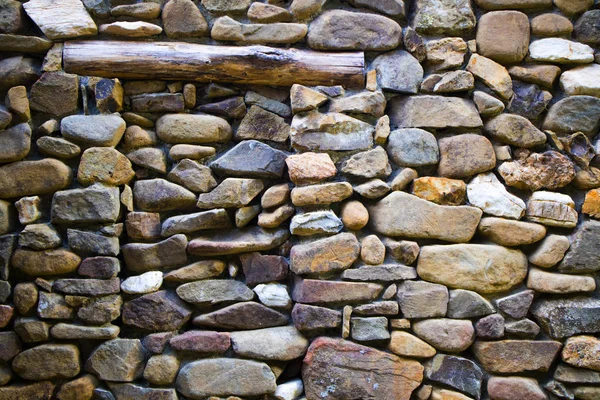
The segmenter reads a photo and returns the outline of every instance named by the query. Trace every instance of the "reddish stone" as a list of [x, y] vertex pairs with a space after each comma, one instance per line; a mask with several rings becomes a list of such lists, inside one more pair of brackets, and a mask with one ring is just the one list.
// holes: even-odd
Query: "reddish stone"
[[161, 354], [164, 350], [167, 344], [176, 334], [176, 332], [160, 332], [156, 333], [150, 334], [143, 339], [142, 343], [145, 348], [154, 354]]
[[224, 353], [230, 348], [230, 337], [229, 333], [224, 333], [212, 331], [188, 331], [180, 335], [174, 337], [170, 339], [169, 344], [174, 350], [181, 351], [201, 353], [220, 354]]
[[252, 253], [247, 253], [240, 256], [240, 260], [242, 264], [243, 271], [246, 278], [246, 284], [252, 286], [257, 284], [283, 280], [283, 279], [287, 278], [289, 268], [288, 263], [284, 257], [272, 255], [262, 255], [256, 251]]

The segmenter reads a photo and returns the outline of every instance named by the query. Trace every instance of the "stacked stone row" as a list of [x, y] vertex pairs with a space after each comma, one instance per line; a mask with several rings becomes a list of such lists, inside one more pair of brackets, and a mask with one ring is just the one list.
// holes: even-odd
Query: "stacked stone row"
[[[174, 0], [153, 2], [56, 0], [0, 1], [0, 90], [5, 99], [0, 111], [0, 399], [281, 399], [433, 399], [600, 399], [600, 302], [596, 282], [600, 264], [600, 149], [597, 135], [600, 128], [600, 10], [594, 0], [416, 0], [410, 7], [399, 0], [256, 2], [248, 0]], [[367, 55], [366, 87], [359, 90], [335, 86], [277, 88], [265, 86], [103, 78], [66, 73], [62, 65], [62, 40], [111, 39], [118, 36], [148, 40], [183, 40], [213, 44], [271, 44], [330, 51], [363, 50]]]

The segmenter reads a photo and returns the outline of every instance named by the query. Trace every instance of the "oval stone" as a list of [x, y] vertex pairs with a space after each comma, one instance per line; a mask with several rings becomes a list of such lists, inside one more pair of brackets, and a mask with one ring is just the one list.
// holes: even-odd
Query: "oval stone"
[[62, 162], [54, 159], [45, 159], [36, 161], [23, 161], [17, 162], [0, 167], [0, 198], [8, 198], [21, 197], [31, 195], [41, 195], [51, 193], [66, 188], [71, 184], [73, 175], [71, 169]]

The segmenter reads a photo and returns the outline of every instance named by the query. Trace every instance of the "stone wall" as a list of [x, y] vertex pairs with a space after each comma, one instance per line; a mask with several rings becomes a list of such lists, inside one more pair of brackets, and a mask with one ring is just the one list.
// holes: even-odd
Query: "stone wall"
[[[371, 0], [266, 0], [179, 0], [138, 2], [133, 0], [0, 0], [0, 151], [0, 399], [106, 400], [241, 399], [317, 400], [600, 399], [600, 296], [595, 285], [600, 265], [600, 147], [596, 138], [600, 125], [600, 6], [592, 0]], [[133, 68], [138, 80], [76, 75], [62, 61], [64, 40], [204, 43], [212, 46], [257, 44], [327, 52], [365, 51], [365, 88], [302, 85], [278, 87], [166, 79], [180, 67], [163, 68], [163, 81], [142, 79], [161, 65], [160, 60]], [[253, 66], [271, 74], [269, 62]]]

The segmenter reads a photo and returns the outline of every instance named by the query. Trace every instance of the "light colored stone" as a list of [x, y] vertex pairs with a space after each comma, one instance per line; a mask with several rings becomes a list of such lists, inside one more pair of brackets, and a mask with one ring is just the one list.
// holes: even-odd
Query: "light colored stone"
[[34, 0], [22, 5], [28, 15], [38, 26], [47, 37], [52, 40], [62, 40], [85, 36], [92, 36], [97, 34], [97, 28], [95, 23], [86, 10], [81, 1], [75, 0]]
[[264, 186], [263, 182], [259, 179], [227, 178], [209, 193], [203, 193], [198, 196], [197, 207], [206, 209], [215, 207], [230, 208], [239, 208], [245, 206], [249, 203], [263, 190]]
[[381, 89], [395, 92], [416, 94], [423, 79], [424, 71], [418, 60], [409, 53], [403, 50], [394, 51], [382, 54], [376, 57], [371, 64], [371, 68], [376, 71], [377, 84]]
[[158, 271], [150, 271], [145, 273], [138, 276], [133, 276], [126, 278], [121, 284], [121, 290], [126, 293], [131, 294], [144, 294], [153, 292], [159, 290], [163, 280], [163, 276], [162, 272]]
[[211, 37], [216, 40], [240, 42], [246, 44], [260, 44], [271, 43], [280, 44], [295, 43], [303, 39], [306, 35], [308, 31], [308, 27], [304, 24], [288, 23], [281, 23], [277, 22], [273, 23], [265, 24], [256, 23], [252, 24], [243, 24], [227, 16], [224, 16], [217, 19], [213, 24], [211, 31]]
[[388, 104], [388, 114], [390, 118], [392, 126], [398, 128], [421, 128], [425, 129], [429, 128], [434, 129], [457, 128], [480, 128], [483, 124], [475, 106], [471, 101], [456, 97], [423, 95], [421, 96], [399, 96], [390, 100]]
[[303, 206], [321, 204], [329, 204], [339, 202], [351, 196], [353, 192], [352, 186], [346, 182], [335, 182], [294, 188], [291, 192], [291, 201], [296, 206]]
[[290, 231], [293, 235], [306, 236], [318, 234], [333, 234], [337, 233], [342, 229], [344, 225], [340, 219], [332, 211], [328, 210], [329, 211], [317, 211], [300, 214], [295, 215], [292, 219], [290, 225]]
[[479, 18], [477, 25], [477, 33], [476, 38], [477, 50], [481, 55], [503, 64], [509, 64], [521, 62], [527, 54], [528, 50], [530, 33], [529, 20], [526, 14], [516, 11], [493, 11], [485, 14]]
[[421, 198], [442, 205], [460, 205], [464, 203], [466, 194], [466, 184], [461, 180], [457, 180], [445, 178], [431, 177], [422, 177], [414, 180], [412, 193]]
[[61, 124], [61, 132], [65, 139], [90, 147], [94, 146], [103, 147], [115, 147], [119, 142], [125, 132], [126, 125], [124, 120], [118, 116], [112, 115], [73, 115], [62, 119]]
[[535, 268], [530, 268], [527, 281], [527, 287], [534, 290], [539, 293], [564, 294], [569, 293], [590, 292], [595, 290], [596, 286], [594, 278], [591, 276], [573, 275], [562, 274], [545, 271]]
[[391, 159], [397, 164], [401, 166], [414, 167], [418, 167], [437, 164], [439, 160], [439, 149], [435, 136], [426, 130], [416, 128], [395, 129], [390, 133], [387, 147], [387, 151]]
[[[312, 110], [317, 108], [328, 100], [327, 96], [303, 85], [293, 84], [290, 90], [290, 100], [292, 111], [295, 114], [299, 112]], [[261, 3], [252, 3], [256, 5]]]
[[429, 34], [448, 35], [456, 35], [467, 34], [475, 27], [476, 19], [470, 2], [465, 0], [454, 1], [440, 0], [417, 0], [411, 25], [417, 32]]
[[85, 185], [89, 185], [98, 182], [116, 186], [128, 183], [135, 175], [130, 162], [125, 156], [113, 148], [93, 147], [88, 149], [82, 154], [78, 170], [77, 177], [78, 181]]
[[600, 97], [600, 64], [591, 64], [589, 65], [577, 67], [564, 72], [560, 78], [560, 85], [564, 92], [569, 96], [578, 95], [587, 95]]
[[519, 219], [524, 215], [526, 207], [525, 202], [518, 197], [508, 192], [504, 186], [492, 172], [480, 174], [471, 180], [467, 186], [467, 194], [471, 205], [481, 208], [485, 213], [497, 216], [515, 219]]
[[227, 121], [222, 118], [210, 115], [182, 114], [167, 114], [160, 117], [156, 122], [156, 132], [158, 137], [164, 142], [174, 144], [194, 144], [217, 143], [223, 143], [227, 142], [231, 139], [232, 133], [231, 127]]
[[478, 232], [485, 237], [498, 244], [505, 246], [518, 246], [531, 244], [539, 241], [543, 239], [546, 233], [546, 229], [543, 225], [527, 222], [510, 220], [501, 218], [487, 217], [481, 220], [478, 228]]
[[12, 361], [12, 368], [22, 379], [35, 380], [65, 379], [72, 378], [80, 372], [79, 350], [76, 345], [68, 344], [44, 344], [26, 350], [18, 354]]
[[337, 170], [328, 153], [317, 153], [307, 152], [300, 154], [294, 154], [287, 157], [286, 162], [290, 179], [294, 183], [298, 185], [317, 183], [325, 179], [333, 177], [337, 174]]
[[189, 254], [196, 254], [204, 256], [209, 255], [219, 255], [236, 254], [255, 251], [263, 251], [272, 249], [279, 246], [284, 243], [289, 236], [289, 229], [270, 229], [268, 230], [255, 226], [241, 230], [233, 230], [217, 231], [217, 233], [205, 236], [200, 236], [190, 241], [188, 248]]
[[527, 207], [527, 219], [536, 222], [549, 226], [572, 228], [576, 226], [578, 219], [578, 215], [575, 208], [575, 204], [570, 196], [561, 193], [541, 191], [536, 191], [530, 198]]
[[473, 344], [475, 337], [475, 330], [470, 320], [457, 320], [451, 319], [439, 318], [437, 319], [431, 319], [420, 321], [413, 323], [412, 328], [416, 335], [437, 349], [446, 352], [454, 353], [463, 351]]
[[570, 243], [568, 237], [557, 235], [549, 235], [543, 240], [529, 256], [529, 262], [537, 266], [545, 268], [549, 268], [555, 265], [562, 260], [566, 252], [570, 248]]
[[484, 132], [493, 139], [516, 147], [525, 148], [533, 147], [541, 145], [546, 142], [546, 135], [538, 129], [526, 118], [519, 115], [504, 113], [490, 119], [484, 124]]
[[331, 237], [321, 239], [304, 244], [300, 244], [293, 246], [290, 252], [290, 269], [297, 274], [326, 274], [331, 272], [343, 270], [351, 266], [354, 261], [359, 257], [360, 245], [354, 235], [350, 233], [342, 233]]
[[208, 36], [209, 30], [207, 22], [195, 3], [189, 0], [171, 0], [164, 5], [162, 13], [162, 20], [165, 32], [168, 37], [176, 39], [183, 38], [193, 38], [197, 37]]
[[118, 21], [108, 24], [100, 25], [99, 32], [111, 35], [124, 37], [139, 38], [148, 37], [161, 34], [163, 29], [160, 26], [142, 21], [129, 22], [127, 21]]
[[494, 168], [496, 164], [495, 152], [493, 146], [489, 140], [483, 136], [475, 134], [463, 134], [452, 136], [444, 137], [438, 140], [438, 144], [440, 152], [440, 160], [438, 166], [438, 175], [451, 178], [461, 178], [488, 171]]
[[436, 71], [440, 71], [448, 69], [453, 69], [462, 66], [467, 50], [467, 44], [461, 37], [448, 37], [437, 40], [430, 40], [425, 45], [428, 64]]
[[482, 91], [474, 91], [473, 94], [473, 100], [481, 116], [494, 116], [503, 112], [505, 108], [504, 103], [496, 98]]
[[588, 45], [560, 38], [546, 38], [533, 41], [529, 47], [531, 59], [538, 62], [547, 62], [563, 64], [582, 64], [594, 62], [594, 50]]
[[420, 358], [428, 358], [432, 357], [436, 354], [436, 350], [431, 346], [422, 340], [404, 331], [393, 331], [391, 334], [391, 339], [389, 345], [389, 350], [395, 354], [400, 356]]
[[261, 303], [268, 307], [271, 307], [287, 309], [291, 307], [292, 301], [288, 293], [287, 286], [279, 283], [271, 283], [267, 284], [260, 284], [253, 288]]
[[497, 169], [507, 185], [515, 187], [519, 189], [535, 191], [544, 188], [553, 190], [564, 187], [572, 181], [575, 177], [575, 168], [569, 157], [555, 151], [547, 151], [544, 153], [530, 153], [526, 150], [517, 160], [504, 163]]
[[303, 356], [308, 348], [309, 342], [294, 326], [288, 326], [284, 327], [277, 327], [254, 330], [231, 332], [231, 338], [232, 348], [235, 353], [243, 357], [247, 357], [260, 360], [267, 360], [288, 361]]
[[546, 400], [547, 396], [540, 387], [536, 379], [530, 378], [512, 376], [510, 377], [493, 376], [488, 380], [487, 387], [488, 392], [492, 400], [509, 400], [515, 398], [534, 400]]
[[445, 286], [422, 281], [405, 281], [399, 286], [397, 296], [398, 302], [403, 316], [407, 318], [423, 318], [442, 317], [446, 316], [448, 299], [448, 290]]
[[509, 100], [513, 96], [512, 81], [506, 68], [492, 60], [481, 55], [473, 54], [471, 57], [467, 66], [467, 71], [471, 72], [476, 78], [480, 79], [491, 89], [505, 100]]

